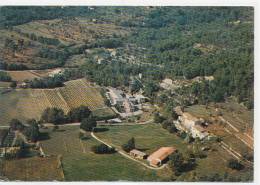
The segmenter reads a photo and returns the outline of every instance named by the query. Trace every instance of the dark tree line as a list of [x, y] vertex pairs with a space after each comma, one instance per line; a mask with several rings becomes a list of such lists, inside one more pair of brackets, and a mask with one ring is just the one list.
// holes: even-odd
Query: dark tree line
[[80, 122], [86, 118], [89, 118], [91, 114], [91, 113], [90, 109], [86, 106], [83, 106], [82, 104], [82, 106], [75, 108], [68, 112], [67, 116], [62, 109], [54, 108], [49, 108], [45, 109], [41, 116], [41, 120], [44, 122], [58, 124], [76, 122]]
[[12, 80], [11, 76], [6, 72], [2, 71], [0, 71], [0, 81], [9, 82]]

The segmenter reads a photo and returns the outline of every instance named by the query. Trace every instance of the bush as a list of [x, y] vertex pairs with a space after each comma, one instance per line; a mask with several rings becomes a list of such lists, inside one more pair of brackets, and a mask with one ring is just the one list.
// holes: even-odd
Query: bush
[[14, 81], [12, 81], [10, 85], [11, 88], [16, 88], [17, 87], [17, 83]]
[[227, 166], [232, 169], [238, 170], [242, 170], [244, 167], [242, 163], [241, 165], [241, 162], [237, 160], [233, 159], [230, 159], [228, 162]]
[[48, 108], [43, 111], [45, 112], [43, 112], [41, 117], [42, 121], [49, 123], [60, 124], [64, 122], [65, 121], [65, 117], [64, 113], [62, 109], [54, 108]]
[[129, 152], [133, 149], [135, 149], [135, 139], [132, 137], [127, 143], [122, 145], [122, 149], [126, 152]]
[[68, 113], [67, 117], [68, 121], [73, 122], [79, 122], [83, 120], [84, 118], [88, 118], [91, 113], [90, 109], [86, 106], [82, 106], [84, 105], [81, 106], [76, 108], [74, 108]]
[[85, 118], [83, 119], [80, 125], [80, 128], [86, 131], [92, 131], [93, 129], [94, 128], [95, 128], [97, 124], [95, 119], [91, 116], [87, 118]]
[[94, 153], [99, 154], [109, 154], [114, 153], [116, 152], [115, 148], [111, 147], [113, 148], [111, 148], [104, 144], [100, 144], [100, 145], [93, 146], [91, 149]]
[[11, 78], [9, 74], [3, 71], [0, 71], [0, 81], [10, 82], [11, 80]]

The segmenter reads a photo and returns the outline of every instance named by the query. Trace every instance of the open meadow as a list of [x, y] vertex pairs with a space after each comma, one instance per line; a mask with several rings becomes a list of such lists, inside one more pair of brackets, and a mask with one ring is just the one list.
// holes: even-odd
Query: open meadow
[[75, 126], [62, 126], [56, 132], [49, 131], [49, 139], [41, 141], [44, 152], [48, 155], [62, 155], [62, 163], [66, 181], [113, 181], [117, 180], [140, 181], [152, 181], [169, 180], [170, 177], [169, 172], [167, 169], [156, 171], [147, 168], [135, 162], [130, 160], [123, 157], [119, 153], [111, 154], [95, 154], [90, 150], [92, 146], [100, 143], [91, 137], [89, 132], [86, 138], [82, 140], [79, 139], [79, 128]]
[[[108, 130], [104, 132], [97, 132], [95, 135], [102, 140], [118, 148], [121, 148], [121, 145], [127, 142], [131, 137], [135, 137], [136, 147], [142, 150], [148, 154], [150, 154], [154, 151], [163, 146], [173, 146], [185, 155], [186, 155], [193, 149], [193, 144], [189, 144], [175, 134], [171, 134], [160, 126], [159, 124], [153, 124], [140, 125], [132, 126], [123, 126], [101, 127], [103, 128], [107, 128]], [[199, 176], [203, 176], [210, 173], [217, 173], [220, 175], [224, 175], [225, 171], [230, 174], [240, 175], [246, 172], [246, 170], [238, 172], [239, 171], [230, 170], [227, 166], [227, 161], [233, 157], [220, 147], [218, 143], [205, 143], [200, 145], [200, 147], [209, 145], [213, 150], [208, 151], [206, 158], [197, 159], [197, 164], [196, 169], [192, 171], [180, 176], [177, 180], [182, 180], [183, 178], [191, 181], [194, 176], [194, 172]], [[251, 175], [252, 177], [252, 171], [250, 171]]]

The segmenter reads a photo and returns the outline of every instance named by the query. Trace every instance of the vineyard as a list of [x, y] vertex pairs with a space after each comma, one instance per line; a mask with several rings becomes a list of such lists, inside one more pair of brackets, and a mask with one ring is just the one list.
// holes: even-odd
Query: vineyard
[[[82, 105], [88, 106], [92, 111], [101, 110], [106, 111], [106, 114], [109, 113], [108, 109], [105, 105], [102, 97], [97, 87], [93, 86], [87, 81], [82, 79], [66, 82], [64, 87], [53, 89], [21, 89], [4, 94], [1, 95], [0, 100], [0, 121], [1, 125], [7, 125], [9, 121], [13, 118], [17, 118], [23, 121], [29, 118], [39, 119], [42, 113], [46, 108], [51, 107], [56, 107], [62, 109], [66, 114], [73, 108], [78, 107]], [[114, 113], [110, 111], [111, 114], [115, 114]]]

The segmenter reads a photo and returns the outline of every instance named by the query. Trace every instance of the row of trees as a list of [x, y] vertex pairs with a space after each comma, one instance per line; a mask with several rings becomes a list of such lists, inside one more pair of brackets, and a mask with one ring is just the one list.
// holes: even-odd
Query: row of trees
[[34, 79], [28, 82], [28, 86], [31, 88], [51, 88], [62, 87], [65, 80], [62, 75], [55, 75], [52, 77], [48, 77], [37, 79], [39, 78], [34, 78]]
[[90, 109], [86, 106], [82, 106], [84, 105], [81, 106], [77, 108], [73, 108], [71, 111], [70, 110], [66, 116], [64, 112], [62, 109], [54, 108], [48, 108], [44, 110], [41, 116], [41, 120], [44, 122], [58, 124], [73, 122], [80, 122], [84, 119], [90, 117], [91, 113]]
[[108, 147], [108, 146], [104, 144], [99, 144], [101, 145], [96, 145], [92, 147], [91, 148], [92, 151], [97, 154], [111, 154], [116, 152], [115, 148], [111, 147]]
[[17, 64], [13, 63], [9, 64], [5, 62], [1, 62], [0, 60], [0, 69], [3, 70], [9, 70], [13, 71], [18, 70], [27, 70], [28, 68], [26, 65], [22, 64]]

